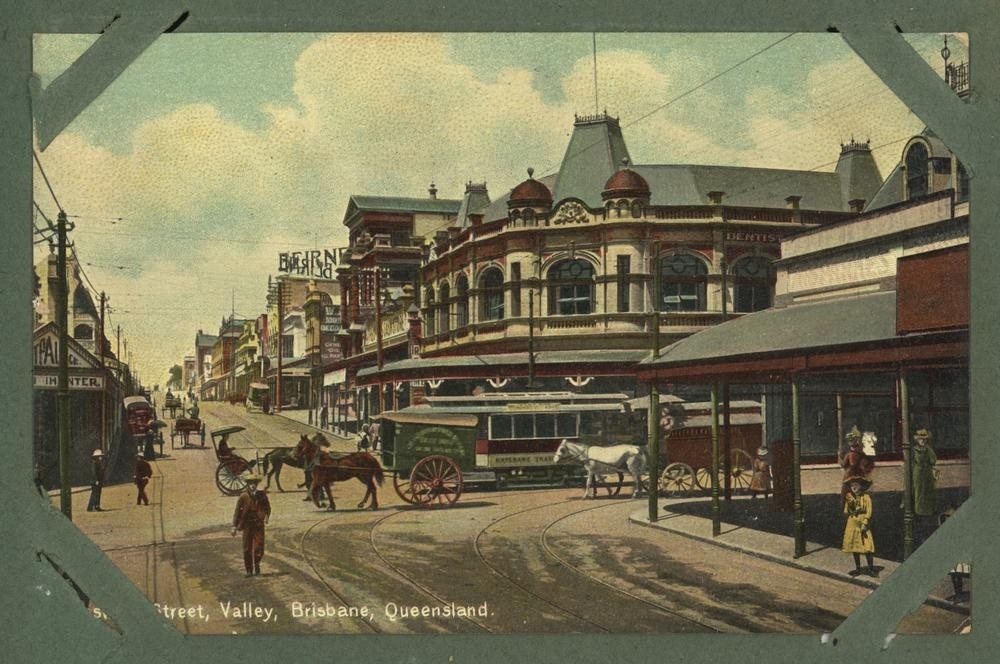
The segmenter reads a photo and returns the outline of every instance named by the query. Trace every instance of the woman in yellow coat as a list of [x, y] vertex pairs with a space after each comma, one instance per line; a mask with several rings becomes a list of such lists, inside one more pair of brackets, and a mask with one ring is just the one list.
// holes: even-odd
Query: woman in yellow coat
[[844, 512], [847, 517], [843, 540], [842, 551], [853, 554], [855, 569], [849, 572], [849, 576], [857, 576], [861, 574], [860, 554], [864, 553], [867, 564], [867, 574], [874, 577], [878, 575], [873, 563], [873, 555], [875, 548], [870, 526], [872, 515], [872, 504], [871, 499], [867, 492], [871, 485], [871, 481], [861, 477], [855, 476], [847, 479], [844, 483], [851, 490], [844, 506]]

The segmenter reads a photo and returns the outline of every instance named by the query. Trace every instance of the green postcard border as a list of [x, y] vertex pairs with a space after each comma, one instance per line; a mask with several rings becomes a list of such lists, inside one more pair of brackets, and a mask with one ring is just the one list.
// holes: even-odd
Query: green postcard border
[[[998, 523], [992, 506], [1000, 505], [1000, 490], [990, 440], [1000, 428], [1000, 409], [993, 405], [1000, 377], [1000, 353], [996, 346], [1000, 316], [993, 286], [1000, 282], [1000, 195], [1000, 18], [994, 0], [910, 1], [793, 0], [696, 3], [689, 0], [614, 2], [433, 1], [263, 0], [248, 4], [234, 0], [141, 0], [137, 2], [0, 0], [0, 159], [5, 171], [0, 181], [0, 224], [6, 241], [0, 242], [0, 308], [8, 351], [1, 355], [0, 455], [6, 472], [0, 473], [0, 544], [5, 570], [0, 612], [4, 662], [254, 662], [258, 661], [389, 662], [607, 662], [617, 658], [630, 661], [714, 662], [721, 660], [824, 662], [991, 661], [1000, 650], [998, 574]], [[836, 28], [884, 80], [962, 159], [972, 174], [972, 199], [977, 209], [971, 223], [972, 347], [972, 494], [957, 516], [848, 618], [825, 644], [819, 636], [743, 635], [376, 636], [184, 637], [163, 621], [145, 597], [98, 549], [37, 494], [31, 482], [31, 228], [32, 156], [31, 35], [35, 32], [98, 33], [114, 22], [140, 30], [186, 12], [180, 32], [506, 31], [821, 32]], [[917, 606], [926, 593], [922, 580], [943, 578], [958, 556], [971, 560], [976, 571], [971, 636], [900, 636], [887, 642], [896, 612]], [[974, 96], [962, 104], [896, 34], [901, 32], [969, 32]], [[121, 626], [118, 633], [91, 617], [49, 560], [64, 570]], [[114, 53], [110, 51], [91, 77], [114, 78]], [[70, 102], [84, 90], [63, 91]], [[46, 109], [56, 115], [72, 103]]]

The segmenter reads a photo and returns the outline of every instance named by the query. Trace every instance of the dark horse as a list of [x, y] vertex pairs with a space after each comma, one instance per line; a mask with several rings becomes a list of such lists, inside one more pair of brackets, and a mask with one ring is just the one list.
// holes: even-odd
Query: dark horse
[[305, 482], [297, 486], [302, 487], [311, 485], [310, 471], [307, 467], [307, 460], [303, 452], [306, 445], [319, 445], [327, 448], [330, 444], [321, 433], [316, 433], [312, 440], [302, 433], [300, 441], [295, 447], [285, 447], [275, 448], [263, 457], [261, 467], [266, 479], [266, 488], [269, 488], [272, 475], [280, 492], [284, 491], [280, 483], [280, 476], [283, 466], [288, 465], [305, 470]]
[[329, 503], [328, 511], [336, 508], [330, 484], [339, 481], [345, 481], [356, 478], [366, 486], [366, 494], [357, 506], [361, 510], [371, 498], [371, 509], [378, 509], [376, 482], [381, 486], [384, 482], [384, 475], [382, 467], [376, 458], [366, 452], [358, 452], [335, 456], [320, 450], [318, 446], [303, 435], [295, 452], [306, 458], [312, 469], [312, 483], [310, 489], [310, 494], [317, 508], [321, 507], [319, 500], [320, 490], [325, 490]]

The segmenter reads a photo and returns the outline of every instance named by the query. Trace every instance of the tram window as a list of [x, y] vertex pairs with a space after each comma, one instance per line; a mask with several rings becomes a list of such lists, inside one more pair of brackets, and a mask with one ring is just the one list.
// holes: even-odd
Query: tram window
[[508, 439], [512, 438], [512, 431], [511, 416], [507, 415], [495, 415], [490, 418], [491, 434], [490, 439]]
[[578, 437], [577, 415], [574, 413], [561, 413], [557, 415], [556, 429], [558, 437]]
[[514, 423], [514, 438], [534, 438], [534, 419], [533, 415], [527, 414], [525, 415], [516, 415], [513, 417]]
[[535, 436], [538, 438], [552, 438], [556, 437], [556, 414], [537, 414], [535, 417]]
[[598, 412], [585, 412], [581, 414], [579, 430], [581, 435], [601, 435], [604, 431], [604, 413]]

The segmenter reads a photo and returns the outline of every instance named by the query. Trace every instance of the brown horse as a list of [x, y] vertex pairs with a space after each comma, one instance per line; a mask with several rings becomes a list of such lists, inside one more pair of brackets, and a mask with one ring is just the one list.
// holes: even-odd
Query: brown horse
[[345, 481], [356, 478], [366, 486], [366, 494], [357, 507], [361, 510], [371, 498], [371, 509], [378, 509], [376, 482], [381, 486], [384, 482], [384, 475], [382, 467], [376, 458], [365, 452], [352, 453], [341, 456], [334, 456], [322, 450], [314, 442], [303, 436], [296, 448], [295, 454], [304, 456], [307, 462], [307, 467], [311, 466], [312, 476], [310, 495], [317, 508], [321, 507], [319, 500], [320, 490], [324, 489], [329, 500], [328, 510], [332, 511], [336, 508], [330, 485], [334, 482]]

